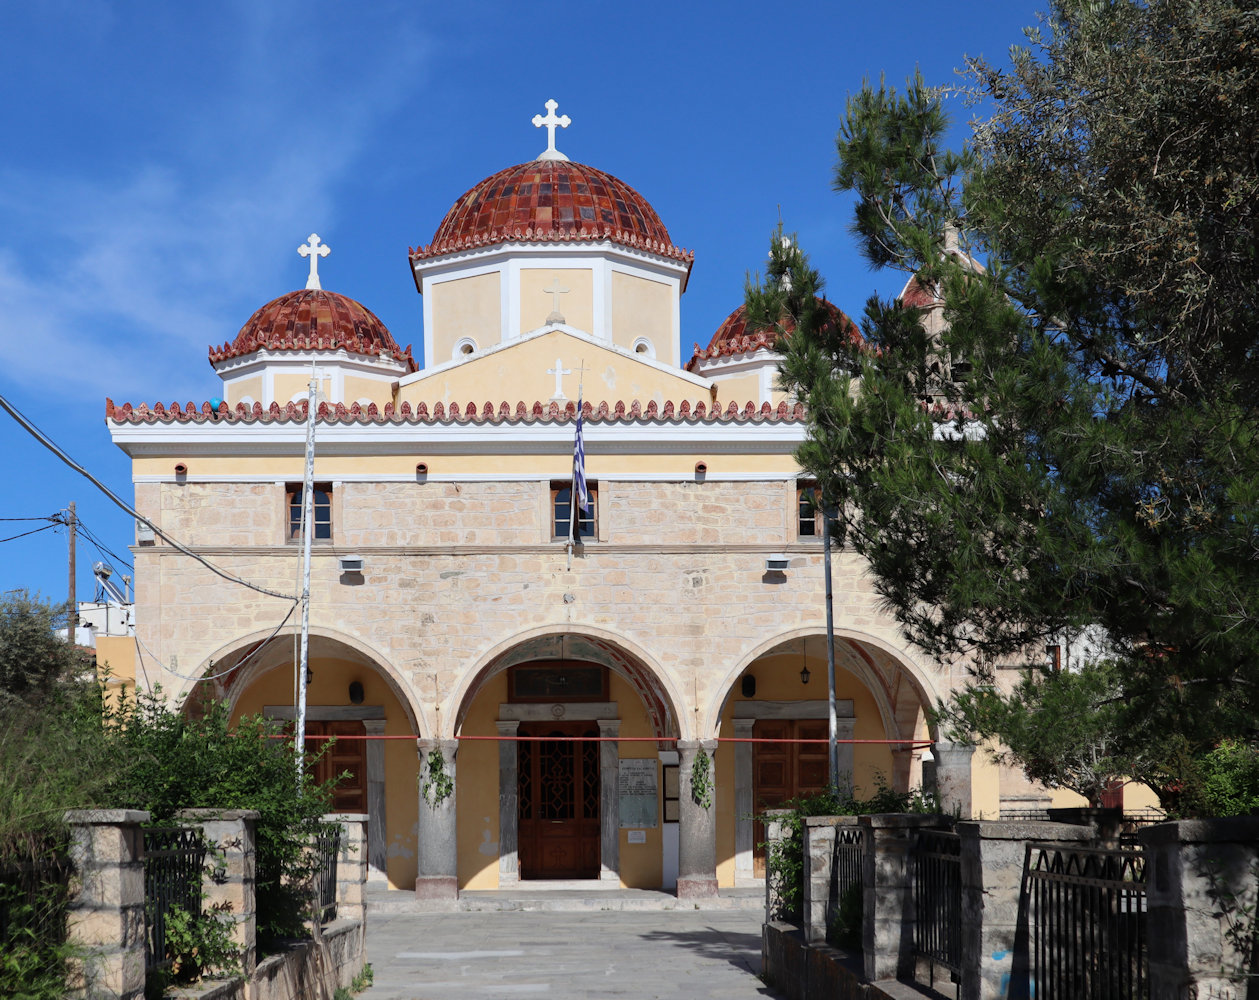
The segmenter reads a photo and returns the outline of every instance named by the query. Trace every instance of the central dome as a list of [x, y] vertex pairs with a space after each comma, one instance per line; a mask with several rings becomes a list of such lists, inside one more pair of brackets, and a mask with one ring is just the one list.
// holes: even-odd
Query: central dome
[[458, 199], [439, 225], [431, 243], [412, 252], [413, 260], [501, 242], [608, 241], [689, 262], [691, 255], [673, 245], [667, 230], [652, 206], [628, 184], [596, 168], [568, 161], [536, 160], [501, 170], [477, 184]]

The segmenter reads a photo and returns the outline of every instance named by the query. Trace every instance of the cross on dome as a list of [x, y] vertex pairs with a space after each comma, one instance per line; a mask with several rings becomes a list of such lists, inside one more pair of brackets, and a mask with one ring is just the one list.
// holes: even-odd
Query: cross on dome
[[312, 233], [307, 242], [299, 246], [298, 251], [299, 255], [310, 258], [310, 269], [306, 289], [322, 290], [317, 268], [318, 258], [327, 256], [330, 252], [330, 247], [325, 244], [321, 245], [317, 234]]
[[545, 104], [548, 113], [545, 117], [536, 113], [532, 120], [532, 124], [536, 127], [546, 127], [548, 131], [548, 147], [536, 158], [540, 161], [568, 161], [569, 158], [555, 148], [555, 127], [568, 127], [571, 123], [571, 119], [567, 115], [556, 117], [555, 112], [558, 106], [556, 100], [550, 99]]

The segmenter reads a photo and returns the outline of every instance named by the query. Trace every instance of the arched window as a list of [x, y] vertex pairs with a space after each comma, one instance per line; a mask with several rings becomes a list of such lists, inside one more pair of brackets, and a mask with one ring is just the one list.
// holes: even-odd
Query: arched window
[[[313, 522], [312, 538], [316, 541], [330, 541], [332, 537], [331, 514], [331, 502], [332, 488], [330, 483], [315, 483], [313, 487]], [[304, 510], [303, 490], [301, 484], [288, 484], [287, 489], [288, 536], [291, 541], [299, 541], [302, 537], [302, 521]]]

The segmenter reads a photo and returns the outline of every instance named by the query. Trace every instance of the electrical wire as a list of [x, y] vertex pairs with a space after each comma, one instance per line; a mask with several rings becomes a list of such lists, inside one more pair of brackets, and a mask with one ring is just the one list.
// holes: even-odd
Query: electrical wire
[[202, 681], [216, 680], [221, 677], [226, 676], [244, 667], [259, 654], [272, 641], [288, 622], [297, 606], [296, 602], [291, 606], [283, 619], [267, 637], [259, 642], [251, 653], [238, 663], [217, 673], [200, 675], [184, 673], [166, 665], [160, 659], [143, 641], [138, 634], [135, 636], [138, 646], [142, 648], [141, 657], [142, 664], [145, 651], [164, 672], [185, 680]]
[[262, 594], [298, 603], [298, 597], [265, 588], [238, 577], [215, 565], [168, 534], [129, 505], [85, 468], [76, 462], [41, 430], [28, 419], [1, 394], [0, 407], [10, 414], [24, 429], [71, 468], [86, 478], [120, 508], [153, 530], [155, 534], [180, 552], [194, 559], [223, 579]]
[[108, 548], [95, 533], [85, 526], [81, 518], [76, 516], [76, 522], [79, 529], [102, 557], [112, 559], [115, 566], [120, 566], [134, 573], [134, 568], [130, 562]]
[[48, 524], [43, 527], [35, 529], [2, 539], [0, 539], [0, 543], [11, 541], [39, 533], [57, 527], [53, 524]]

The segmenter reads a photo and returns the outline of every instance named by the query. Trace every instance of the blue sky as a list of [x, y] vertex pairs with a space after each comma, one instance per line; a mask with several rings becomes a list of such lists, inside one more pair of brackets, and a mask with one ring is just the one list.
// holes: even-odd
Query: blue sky
[[[568, 156], [621, 177], [653, 203], [676, 244], [695, 250], [696, 262], [682, 308], [684, 350], [707, 339], [741, 299], [745, 273], [760, 266], [779, 213], [828, 280], [828, 297], [856, 316], [873, 290], [892, 295], [904, 277], [870, 272], [847, 234], [851, 206], [830, 190], [835, 135], [846, 96], [881, 73], [898, 86], [918, 65], [930, 83], [949, 84], [968, 53], [1002, 63], [1038, 7], [1024, 2], [745, 3], [377, 2], [226, 0], [213, 4], [47, 0], [0, 5], [0, 391], [75, 458], [130, 501], [129, 464], [108, 438], [104, 402], [202, 402], [219, 393], [206, 348], [232, 339], [258, 305], [304, 285], [307, 268], [295, 249], [313, 230], [333, 249], [320, 266], [324, 287], [363, 301], [420, 357], [421, 301], [408, 274], [406, 248], [428, 242], [453, 200], [482, 178], [545, 149], [545, 133], [529, 123], [551, 97], [573, 121], [556, 142]], [[0, 412], [0, 440], [10, 484], [0, 500], [0, 519], [47, 517], [75, 500], [86, 527], [124, 558], [134, 536], [130, 519]], [[67, 593], [66, 535], [58, 528], [0, 544], [0, 591], [24, 586], [61, 601]], [[84, 539], [78, 549], [77, 595], [90, 599], [95, 548]], [[0, 520], [0, 540], [42, 526], [40, 521]], [[957, 140], [971, 111], [956, 101]]]

